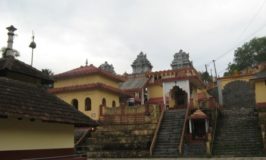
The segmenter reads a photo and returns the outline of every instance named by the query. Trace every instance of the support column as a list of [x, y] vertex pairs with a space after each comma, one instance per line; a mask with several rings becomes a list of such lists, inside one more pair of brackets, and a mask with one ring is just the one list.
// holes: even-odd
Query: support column
[[205, 119], [205, 125], [206, 133], [208, 133], [209, 123], [207, 119]]
[[192, 122], [190, 118], [189, 121], [189, 133], [192, 134]]

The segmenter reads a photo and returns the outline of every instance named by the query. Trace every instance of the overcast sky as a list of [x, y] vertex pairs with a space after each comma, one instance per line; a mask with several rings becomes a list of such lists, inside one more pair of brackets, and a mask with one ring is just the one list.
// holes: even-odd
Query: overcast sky
[[[216, 62], [217, 67], [217, 71], [221, 76], [226, 68], [228, 63], [233, 60], [233, 50], [254, 37], [266, 36], [266, 9], [265, 0], [166, 0], [71, 0], [0, 0], [0, 47], [7, 46], [7, 32], [6, 28], [12, 24], [17, 28], [14, 44], [14, 48], [20, 52], [21, 56], [18, 59], [30, 64], [31, 50], [28, 46], [31, 41], [32, 30], [34, 30], [37, 47], [34, 54], [34, 67], [40, 69], [47, 68], [51, 69], [54, 73], [59, 73], [84, 65], [86, 60], [91, 64], [98, 66], [106, 61], [114, 65], [115, 71], [121, 74], [125, 72], [132, 73], [131, 65], [134, 60], [141, 50], [146, 54], [153, 66], [153, 71], [170, 69], [170, 64], [173, 59], [173, 55], [181, 49], [190, 54], [190, 58], [193, 62], [195, 68], [200, 71], [204, 71], [204, 64], [209, 64], [209, 69], [214, 73], [211, 60], [219, 58]], [[228, 52], [222, 59], [218, 57]]]

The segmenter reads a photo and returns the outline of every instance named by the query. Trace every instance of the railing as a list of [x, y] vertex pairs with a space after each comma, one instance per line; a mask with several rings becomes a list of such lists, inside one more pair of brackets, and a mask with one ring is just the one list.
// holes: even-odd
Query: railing
[[116, 107], [115, 108], [100, 106], [100, 119], [98, 120], [104, 124], [136, 124], [151, 123], [154, 121], [158, 122], [157, 121], [159, 117], [159, 111], [160, 107], [156, 105], [151, 105], [147, 106], [141, 105], [143, 106], [134, 106], [130, 107], [126, 106]]
[[183, 125], [182, 134], [181, 132], [180, 142], [178, 147], [179, 151], [179, 154], [182, 154], [183, 152], [184, 137], [185, 135], [186, 125], [188, 117], [189, 111], [190, 111], [190, 107], [188, 103], [187, 108], [185, 115], [185, 119]]
[[156, 142], [157, 140], [158, 133], [161, 125], [165, 110], [163, 109], [160, 116], [156, 129], [154, 134], [150, 148], [150, 155], [154, 154], [153, 153], [153, 150]]
[[21, 160], [85, 160], [87, 159], [86, 156], [82, 155], [65, 155], [63, 156], [56, 156], [50, 157], [34, 158], [27, 158]]
[[126, 114], [124, 115], [120, 114], [108, 115], [104, 115], [104, 117], [101, 117], [100, 120], [102, 123], [107, 124], [111, 123], [112, 124], [138, 124], [145, 123], [145, 117], [144, 113], [140, 113], [138, 114]]
[[88, 128], [80, 137], [75, 144], [75, 146], [79, 145], [84, 139], [84, 137], [85, 139], [90, 131]]
[[215, 111], [215, 120], [212, 132], [212, 134], [210, 146], [210, 154], [212, 154], [213, 145], [216, 132], [218, 117], [219, 113], [218, 115], [218, 108], [216, 108]]

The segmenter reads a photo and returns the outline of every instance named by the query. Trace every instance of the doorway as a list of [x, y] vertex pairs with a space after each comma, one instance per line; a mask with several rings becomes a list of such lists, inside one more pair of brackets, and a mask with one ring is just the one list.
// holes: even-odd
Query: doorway
[[170, 94], [171, 92], [171, 98], [174, 103], [173, 106], [173, 108], [185, 108], [187, 105], [187, 93], [183, 90], [177, 86], [175, 86], [171, 89]]

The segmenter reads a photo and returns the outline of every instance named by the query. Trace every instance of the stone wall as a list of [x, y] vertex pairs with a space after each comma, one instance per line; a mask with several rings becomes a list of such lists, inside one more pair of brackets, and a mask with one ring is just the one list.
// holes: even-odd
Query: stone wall
[[228, 108], [226, 109], [232, 108], [230, 109], [237, 108], [235, 109], [246, 108], [255, 108], [255, 95], [254, 90], [248, 82], [242, 81], [237, 80], [229, 83], [225, 86], [222, 92], [223, 96], [223, 100], [224, 104], [223, 105]]
[[132, 124], [151, 123], [157, 123], [158, 118], [159, 120], [160, 112], [160, 106], [156, 105], [141, 105], [139, 106], [127, 106], [115, 107], [113, 108], [101, 106], [100, 112], [100, 120], [102, 123], [117, 124]]

